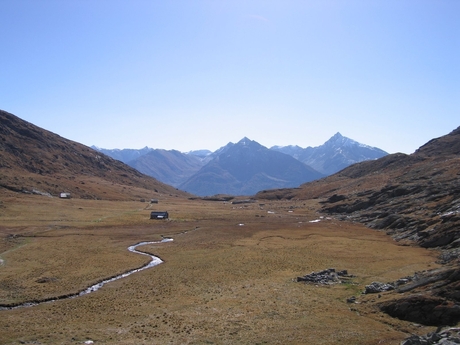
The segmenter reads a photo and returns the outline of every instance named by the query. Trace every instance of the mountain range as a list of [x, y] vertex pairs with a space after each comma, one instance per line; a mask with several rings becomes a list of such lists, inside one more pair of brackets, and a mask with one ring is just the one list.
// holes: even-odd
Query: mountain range
[[[294, 188], [265, 189], [250, 197], [255, 201], [293, 199], [299, 201], [317, 199], [321, 205], [319, 211], [330, 219], [360, 222], [373, 229], [384, 231], [402, 246], [416, 245], [439, 253], [439, 260], [435, 268], [417, 273], [401, 286], [394, 284], [394, 291], [386, 292], [371, 302], [377, 308], [392, 316], [415, 323], [435, 326], [454, 325], [460, 320], [460, 126], [447, 135], [433, 139], [409, 155], [399, 153], [387, 155], [378, 159], [359, 162], [329, 176], [314, 180]], [[4, 111], [0, 111], [0, 188], [3, 196], [16, 193], [48, 195], [58, 195], [62, 192], [69, 192], [76, 198], [116, 200], [133, 200], [161, 196], [192, 198], [196, 197], [141, 173], [137, 170], [100, 152], [38, 127]], [[220, 182], [221, 175], [232, 174], [231, 179], [242, 181], [256, 180], [264, 183], [268, 180], [282, 180], [279, 166], [271, 166], [271, 159], [279, 159], [293, 171], [295, 178], [304, 174], [319, 174], [313, 170], [305, 169], [306, 165], [288, 155], [268, 149], [244, 137], [238, 144], [230, 144], [211, 154], [206, 154], [199, 159], [210, 159], [208, 174]], [[235, 161], [248, 163], [253, 161], [258, 163], [245, 169], [235, 167]]]
[[267, 148], [248, 138], [244, 138], [235, 144], [230, 143], [220, 150], [217, 155], [190, 178], [179, 186], [179, 189], [201, 196], [220, 194], [245, 195], [251, 195], [263, 189], [274, 188], [294, 187], [306, 182], [321, 178], [323, 175], [290, 156]]
[[[128, 194], [127, 190], [135, 190], [134, 186], [169, 194], [183, 193], [178, 188], [199, 196], [219, 194], [250, 195], [265, 189], [296, 187], [303, 183], [321, 178], [323, 174], [294, 158], [277, 150], [267, 148], [245, 137], [236, 144], [230, 143], [214, 152], [203, 150], [184, 153], [174, 150], [165, 150], [145, 148], [138, 150], [131, 149], [115, 150], [94, 149], [66, 139], [23, 120], [5, 111], [0, 111], [0, 169], [0, 186], [13, 191], [20, 191], [56, 194], [67, 192], [77, 197], [114, 199], [123, 198]], [[331, 146], [338, 152], [331, 140], [316, 149], [324, 150], [323, 146]], [[103, 185], [113, 185], [113, 194], [103, 189]], [[344, 140], [340, 134], [336, 134], [333, 138]], [[27, 173], [16, 174], [16, 171], [22, 169]], [[140, 192], [134, 195], [141, 197], [146, 194]], [[129, 165], [121, 163], [129, 159]]]
[[279, 151], [288, 154], [325, 175], [331, 175], [353, 164], [364, 161], [377, 159], [389, 154], [378, 148], [359, 143], [353, 140], [343, 136], [338, 132], [322, 145], [317, 147], [312, 147], [302, 148], [298, 146], [287, 146], [283, 147], [277, 146], [270, 148]]
[[306, 182], [332, 174], [352, 164], [366, 160], [375, 159], [385, 156], [386, 152], [380, 149], [362, 144], [337, 133], [321, 146], [302, 148], [298, 146], [275, 146], [269, 149], [250, 139], [244, 138], [236, 144], [230, 143], [214, 152], [207, 150], [192, 151], [187, 153], [182, 153], [176, 150], [151, 149], [147, 147], [139, 150], [127, 149], [106, 149], [94, 148], [114, 158], [122, 161], [143, 173], [178, 188], [200, 196], [219, 194], [225, 194], [244, 195], [253, 194], [263, 189], [294, 187]]

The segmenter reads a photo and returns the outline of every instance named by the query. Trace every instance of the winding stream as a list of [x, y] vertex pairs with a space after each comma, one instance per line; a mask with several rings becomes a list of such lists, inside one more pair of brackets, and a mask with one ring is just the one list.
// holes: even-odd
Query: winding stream
[[128, 248], [129, 251], [139, 254], [150, 256], [151, 261], [145, 265], [139, 268], [131, 270], [119, 275], [106, 279], [87, 288], [77, 293], [70, 294], [44, 299], [31, 301], [15, 304], [0, 304], [0, 310], [9, 310], [18, 308], [35, 306], [44, 303], [52, 302], [58, 300], [74, 298], [88, 294], [96, 291], [106, 284], [122, 278], [124, 278], [134, 273], [142, 271], [160, 264], [164, 261], [157, 257], [144, 252], [138, 251], [136, 248], [143, 245], [151, 244], [155, 244], [173, 241], [173, 238], [165, 238], [160, 241], [145, 242], [141, 242], [136, 244], [129, 247]]

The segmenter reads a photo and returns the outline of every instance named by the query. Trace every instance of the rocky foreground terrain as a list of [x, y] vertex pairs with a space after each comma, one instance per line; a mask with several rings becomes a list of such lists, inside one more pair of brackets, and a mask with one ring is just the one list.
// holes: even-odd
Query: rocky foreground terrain
[[439, 262], [444, 265], [439, 269], [414, 273], [412, 281], [394, 288], [386, 300], [376, 302], [376, 307], [394, 317], [423, 324], [437, 326], [456, 325], [460, 320], [460, 127], [447, 135], [430, 141], [411, 155], [393, 154], [380, 159], [356, 164], [324, 179], [303, 185], [302, 188], [260, 192], [255, 197], [269, 199], [301, 199], [318, 198], [322, 199], [321, 212], [339, 219], [362, 223], [369, 227], [379, 231], [384, 231], [402, 245], [423, 247], [439, 252]]

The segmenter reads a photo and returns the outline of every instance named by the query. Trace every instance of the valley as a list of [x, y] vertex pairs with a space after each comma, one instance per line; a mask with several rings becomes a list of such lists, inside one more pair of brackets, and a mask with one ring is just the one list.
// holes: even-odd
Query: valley
[[[239, 204], [230, 202], [195, 200], [167, 196], [159, 200], [159, 205], [136, 201], [114, 201], [52, 198], [38, 195], [19, 195], [11, 193], [2, 197], [0, 257], [4, 260], [0, 270], [0, 305], [74, 293], [104, 279], [143, 265], [150, 259], [128, 251], [126, 247], [142, 241], [157, 241], [169, 236], [175, 241], [158, 244], [148, 244], [139, 248], [164, 260], [162, 264], [105, 285], [96, 292], [80, 297], [41, 304], [37, 306], [0, 311], [0, 344], [53, 344], [94, 342], [104, 344], [233, 344], [298, 344], [302, 343], [337, 344], [396, 344], [412, 333], [424, 334], [435, 328], [392, 318], [375, 308], [375, 300], [384, 301], [390, 293], [382, 293], [379, 299], [376, 295], [360, 295], [366, 285], [374, 281], [392, 281], [419, 271], [438, 267], [436, 251], [399, 245], [384, 233], [318, 214], [319, 202], [314, 200], [269, 201]], [[350, 283], [325, 286], [309, 285], [295, 281], [295, 277], [330, 267], [345, 269], [355, 276]], [[167, 209], [170, 214], [170, 220], [149, 220], [149, 212], [154, 208]], [[358, 303], [349, 304], [346, 299], [356, 295]]]
[[[283, 172], [296, 171], [299, 187], [267, 189], [243, 196], [233, 189], [224, 194], [201, 197], [175, 188], [84, 145], [68, 140], [0, 110], [0, 343], [5, 344], [303, 344], [424, 344], [430, 339], [432, 345], [459, 339], [448, 327], [455, 327], [460, 321], [459, 215], [460, 211], [460, 128], [428, 142], [411, 155], [395, 154], [354, 164], [332, 175], [308, 182], [305, 166], [290, 156], [270, 150], [246, 138], [228, 147], [225, 155], [207, 165], [205, 171], [226, 186], [256, 180], [262, 184]], [[331, 273], [327, 284], [317, 281], [305, 284], [305, 276], [347, 271], [344, 277]], [[151, 260], [153, 255], [164, 262], [152, 268], [136, 271]], [[168, 219], [149, 219], [152, 211], [168, 212]], [[78, 295], [83, 291], [103, 282], [103, 286], [90, 294]], [[260, 162], [238, 169], [240, 162]], [[29, 302], [39, 305], [14, 308]], [[334, 141], [349, 140], [336, 134]], [[135, 249], [147, 255], [127, 250], [140, 243]], [[173, 241], [157, 243], [165, 238]]]
[[0, 139], [0, 345], [460, 345], [460, 37], [460, 0], [440, 1], [86, 1], [76, 0], [58, 1], [0, 0], [1, 34]]

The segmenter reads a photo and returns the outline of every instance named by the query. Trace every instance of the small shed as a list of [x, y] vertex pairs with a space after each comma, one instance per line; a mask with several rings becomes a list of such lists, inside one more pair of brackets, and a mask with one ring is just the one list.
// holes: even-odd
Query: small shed
[[66, 198], [66, 199], [71, 197], [71, 194], [70, 193], [62, 192], [60, 194], [60, 198]]
[[150, 215], [150, 219], [167, 219], [169, 216], [168, 212], [166, 211], [152, 211]]

